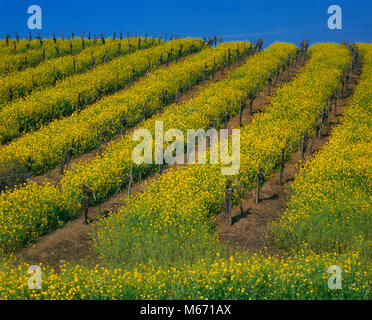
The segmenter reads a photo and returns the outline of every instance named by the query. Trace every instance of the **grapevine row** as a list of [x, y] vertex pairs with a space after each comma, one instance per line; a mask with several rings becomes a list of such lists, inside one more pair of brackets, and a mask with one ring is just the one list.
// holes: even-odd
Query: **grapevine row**
[[37, 92], [28, 96], [26, 101], [20, 100], [6, 106], [0, 113], [0, 141], [5, 142], [17, 137], [24, 132], [37, 129], [43, 124], [50, 122], [54, 119], [64, 117], [71, 114], [76, 110], [80, 111], [83, 107], [96, 101], [106, 95], [111, 94], [122, 88], [147, 72], [160, 64], [174, 60], [189, 53], [201, 50], [203, 43], [201, 40], [191, 39], [184, 39], [170, 42], [120, 57], [106, 64], [98, 66], [90, 71], [84, 73], [69, 77], [57, 83], [55, 87], [50, 88]]
[[[15, 160], [19, 166], [31, 165], [31, 169], [34, 174], [41, 173], [61, 163], [66, 151], [74, 140], [75, 146], [74, 156], [88, 151], [99, 145], [103, 131], [111, 135], [120, 131], [121, 116], [127, 117], [127, 127], [133, 126], [141, 120], [146, 110], [146, 118], [164, 105], [174, 100], [180, 89], [182, 92], [199, 82], [203, 79], [205, 68], [208, 67], [208, 76], [214, 69], [221, 69], [224, 62], [226, 49], [235, 47], [231, 45], [222, 45], [216, 49], [207, 49], [203, 52], [195, 56], [191, 56], [181, 63], [176, 64], [164, 69], [160, 69], [149, 74], [133, 87], [100, 101], [89, 108], [64, 119], [53, 122], [37, 131], [26, 135], [2, 148], [2, 156], [0, 156], [0, 165], [10, 168]], [[236, 59], [234, 54], [230, 58], [232, 63]]]
[[71, 55], [63, 56], [46, 61], [35, 68], [29, 68], [19, 72], [15, 72], [8, 76], [0, 80], [0, 106], [5, 108], [6, 104], [17, 103], [25, 103], [23, 99], [16, 101], [17, 98], [22, 98], [30, 94], [35, 91], [55, 85], [59, 81], [67, 77], [84, 72], [101, 64], [106, 63], [117, 57], [122, 56], [128, 53], [136, 51], [139, 47], [141, 49], [149, 47], [154, 44], [150, 41], [139, 38], [131, 38], [126, 41], [121, 41], [111, 42], [107, 44], [85, 49], [73, 56]]
[[[226, 181], [232, 177], [221, 175], [221, 165], [196, 165], [183, 167], [175, 171], [170, 171], [148, 186], [142, 194], [129, 198], [118, 213], [111, 215], [100, 223], [95, 238], [96, 247], [100, 254], [111, 261], [131, 261], [131, 259], [142, 258], [167, 261], [178, 254], [179, 247], [192, 247], [193, 252], [199, 250], [203, 252], [213, 241], [214, 236], [210, 234], [210, 214], [218, 213], [223, 207]], [[303, 132], [313, 128], [316, 118], [331, 95], [333, 95], [339, 84], [340, 77], [350, 58], [348, 50], [342, 46], [330, 44], [313, 45], [310, 52], [311, 58], [307, 65], [295, 80], [281, 88], [272, 99], [272, 105], [265, 113], [256, 115], [252, 122], [241, 130], [241, 154], [240, 171], [236, 178], [242, 191], [249, 191], [255, 184], [257, 170], [261, 165], [266, 175], [274, 170], [280, 157], [282, 148], [287, 147], [287, 152], [292, 152], [298, 144]], [[135, 257], [131, 258], [134, 247], [136, 251]], [[103, 179], [95, 177], [94, 183]]]
[[[166, 104], [174, 100], [180, 89], [179, 85], [181, 80], [185, 85], [188, 81], [190, 87], [203, 80], [206, 65], [210, 76], [212, 68], [219, 69], [226, 64], [226, 51], [230, 48], [230, 64], [248, 53], [248, 43], [239, 43], [241, 50], [232, 50], [238, 48], [236, 43], [226, 43], [214, 48], [208, 48], [195, 55], [190, 56], [183, 61], [166, 68], [157, 70], [149, 74], [141, 81], [128, 90], [124, 91], [85, 110], [71, 117], [51, 124], [47, 129], [54, 130], [53, 134], [46, 130], [36, 132], [24, 137], [25, 143], [8, 158], [10, 162], [14, 156], [18, 157], [20, 164], [25, 153], [31, 152], [36, 165], [43, 169], [49, 166], [54, 166], [59, 163], [71, 142], [75, 141], [76, 152], [82, 152], [92, 149], [99, 141], [100, 133], [105, 130], [105, 125], [109, 121], [116, 125], [110, 129], [106, 126], [113, 133], [120, 130], [120, 118], [124, 113], [128, 120], [128, 126], [132, 126], [142, 120], [143, 109], [145, 104], [149, 109], [148, 116]], [[59, 221], [67, 221], [75, 217], [80, 205], [77, 201], [80, 194], [79, 190], [75, 190], [76, 195], [69, 199], [70, 195], [49, 184], [39, 185], [29, 183], [11, 191], [4, 192], [0, 197], [0, 241], [2, 247], [12, 248], [20, 246], [57, 227]], [[162, 100], [166, 89], [168, 93], [167, 100]], [[12, 144], [4, 148], [8, 150]], [[24, 162], [29, 157], [25, 155]], [[242, 51], [245, 44], [246, 50]], [[31, 137], [27, 142], [26, 137]]]
[[[273, 45], [265, 52], [252, 57], [241, 67], [231, 72], [227, 79], [214, 84], [201, 90], [198, 96], [185, 103], [172, 106], [159, 115], [141, 124], [141, 128], [148, 129], [154, 135], [155, 121], [163, 121], [164, 132], [175, 127], [186, 135], [187, 128], [200, 128], [207, 129], [212, 121], [216, 128], [222, 127], [227, 105], [230, 116], [239, 112], [242, 100], [247, 99], [251, 94], [261, 91], [266, 82], [270, 71], [274, 73], [278, 67], [284, 64], [289, 55], [294, 55], [297, 48], [293, 45], [279, 43]], [[136, 143], [131, 141], [131, 136], [126, 136], [109, 147], [101, 156], [88, 163], [79, 164], [69, 171], [61, 182], [63, 192], [73, 198], [80, 193], [81, 187], [84, 183], [95, 191], [95, 201], [104, 199], [127, 183], [131, 167], [134, 166], [134, 173], [143, 175], [150, 170], [154, 171], [155, 167], [144, 164], [139, 166], [133, 163], [131, 154]]]
[[289, 202], [289, 209], [281, 215], [281, 219], [273, 226], [274, 236], [279, 245], [297, 248], [305, 242], [316, 252], [337, 250], [339, 252], [358, 250], [366, 256], [370, 256], [369, 236], [372, 222], [371, 213], [370, 191], [372, 187], [371, 167], [372, 149], [371, 131], [372, 121], [372, 48], [371, 44], [358, 44], [359, 51], [363, 64], [363, 73], [355, 91], [344, 112], [343, 122], [332, 131], [328, 144], [311, 160], [306, 164], [297, 177], [293, 186], [293, 193]]
[[[133, 253], [130, 249], [133, 241], [138, 241], [136, 253], [147, 248], [147, 255], [143, 251], [138, 257], [141, 262], [135, 269], [98, 267], [90, 268], [82, 265], [70, 266], [62, 266], [58, 275], [49, 268], [43, 268], [43, 290], [27, 290], [28, 265], [23, 264], [16, 266], [10, 261], [0, 262], [0, 296], [7, 299], [190, 299], [370, 299], [370, 291], [368, 273], [361, 264], [359, 254], [351, 253], [346, 256], [340, 256], [335, 253], [309, 254], [303, 250], [296, 254], [285, 258], [261, 255], [232, 255], [227, 258], [222, 258], [216, 249], [217, 243], [208, 236], [210, 228], [209, 213], [217, 212], [222, 206], [224, 193], [219, 168], [215, 169], [211, 166], [195, 166], [195, 171], [189, 171], [184, 175], [172, 172], [162, 176], [163, 182], [150, 185], [152, 194], [143, 197], [144, 202], [137, 199], [130, 200], [125, 204], [130, 206], [127, 211], [113, 223], [114, 215], [108, 224], [102, 224], [110, 227], [111, 235], [108, 240], [115, 249], [100, 252], [120, 260], [127, 257], [133, 259]], [[313, 77], [300, 75], [304, 83], [289, 89], [293, 83], [278, 92], [277, 102], [284, 103], [283, 108], [276, 111], [284, 113], [279, 117], [269, 117], [263, 123], [271, 126], [277, 133], [288, 128], [279, 123], [277, 128], [274, 124], [284, 118], [291, 119], [285, 124], [292, 125], [298, 121], [305, 121], [304, 125], [296, 128], [300, 131], [309, 129], [311, 120], [301, 115], [304, 111], [308, 117], [314, 118], [316, 104], [327, 100], [320, 98], [321, 91], [317, 92], [315, 86], [320, 85], [325, 90], [324, 95], [332, 94], [346, 58], [340, 47], [331, 45], [327, 48], [314, 47], [311, 53], [313, 57], [304, 73], [314, 71]], [[181, 252], [187, 257], [187, 250], [195, 251], [199, 250], [196, 254], [207, 256], [192, 263], [186, 261], [182, 265], [162, 266], [152, 263], [142, 266], [142, 254], [146, 261], [160, 248], [169, 244], [169, 240], [175, 240], [175, 251], [177, 256]], [[353, 105], [354, 112], [360, 112], [367, 117], [354, 120], [359, 115], [351, 113], [347, 114], [349, 124], [347, 132], [349, 134], [356, 124], [362, 127], [348, 143], [365, 136], [364, 131], [369, 129], [368, 121], [370, 101], [370, 95], [365, 95]], [[343, 271], [342, 282], [343, 290], [329, 290], [326, 285], [329, 275], [326, 271], [330, 265], [340, 266]], [[303, 89], [296, 103], [306, 103], [299, 113], [294, 112], [295, 106], [284, 102], [295, 94], [294, 88]], [[260, 151], [263, 158], [256, 160], [255, 164], [264, 162], [264, 154], [270, 154], [270, 145], [264, 148], [261, 143], [249, 145]], [[289, 152], [298, 146], [298, 139], [288, 139], [282, 146], [287, 147]], [[53, 196], [59, 197], [60, 193], [51, 194], [50, 198], [43, 194], [37, 199], [40, 206]], [[322, 79], [311, 85], [305, 86], [305, 79], [312, 80], [319, 74]], [[198, 244], [191, 248], [187, 246], [187, 240], [194, 238]], [[122, 242], [123, 231], [128, 231], [128, 242]], [[370, 92], [367, 82], [363, 82], [363, 91]], [[334, 62], [329, 56], [329, 50], [336, 54]], [[116, 251], [118, 241], [125, 252]], [[252, 183], [251, 179], [245, 179], [247, 189]], [[149, 238], [147, 233], [152, 235], [151, 241], [139, 242]], [[215, 256], [209, 261], [209, 250]], [[310, 107], [313, 112], [306, 113], [306, 107]], [[21, 194], [24, 198], [35, 193]], [[186, 241], [179, 240], [178, 233], [183, 237]], [[155, 205], [159, 196], [161, 205]], [[148, 225], [143, 234], [140, 229]], [[250, 143], [254, 141], [253, 136], [249, 136]], [[245, 151], [243, 158], [251, 155]], [[317, 68], [316, 63], [322, 64], [322, 68]], [[266, 166], [267, 174], [270, 170], [271, 166]], [[263, 130], [263, 134], [267, 136], [268, 130]], [[270, 162], [276, 162], [276, 155]], [[217, 116], [213, 115], [218, 126]], [[313, 96], [308, 92], [316, 91]], [[195, 199], [195, 205], [189, 199]], [[368, 79], [364, 73], [363, 79]], [[309, 101], [313, 98], [313, 105]], [[341, 58], [340, 63], [335, 62]], [[323, 107], [319, 106], [317, 112]]]
[[[71, 41], [56, 39], [56, 41], [50, 40], [44, 40], [41, 46], [39, 41], [33, 40], [27, 50], [27, 41], [25, 46], [20, 45], [15, 41], [7, 47], [3, 47], [0, 51], [1, 62], [0, 65], [0, 78], [8, 76], [17, 71], [20, 71], [27, 68], [35, 67], [44, 61], [68, 55], [74, 55], [79, 53], [85, 49], [83, 48], [91, 48], [97, 46], [101, 46], [102, 42], [95, 43], [91, 40], [85, 40], [75, 39]], [[113, 41], [109, 40], [106, 42], [110, 43]], [[34, 45], [37, 41], [38, 45]]]

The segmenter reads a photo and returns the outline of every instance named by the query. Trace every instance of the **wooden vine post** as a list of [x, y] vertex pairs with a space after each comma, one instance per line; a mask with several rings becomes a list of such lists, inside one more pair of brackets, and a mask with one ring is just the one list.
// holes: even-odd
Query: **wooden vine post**
[[304, 40], [301, 42], [300, 53], [300, 63], [304, 65], [307, 59], [307, 53], [308, 47], [309, 45], [308, 40]]
[[271, 70], [269, 70], [268, 81], [267, 79], [268, 87], [268, 91], [267, 93], [270, 98], [271, 91], [271, 89], [272, 79]]
[[243, 204], [244, 191], [242, 189], [240, 183], [239, 186], [237, 189], [237, 191], [239, 199], [238, 198], [240, 209], [240, 214], [243, 218], [244, 213]]
[[130, 85], [133, 85], [136, 75], [136, 72], [134, 66], [133, 66], [130, 78]]
[[290, 60], [289, 57], [286, 61], [287, 76], [287, 81], [289, 81], [290, 71]]
[[320, 121], [320, 116], [318, 116], [316, 122], [315, 126], [314, 127], [314, 134], [313, 134], [311, 143], [310, 148], [310, 156], [313, 152], [313, 149], [316, 138], [318, 136]]
[[338, 99], [338, 95], [335, 94], [333, 99], [334, 107], [334, 115], [336, 118], [337, 114], [337, 107]]
[[128, 178], [128, 182], [127, 195], [129, 198], [130, 194], [131, 188], [133, 181], [133, 173], [134, 167], [132, 164]]
[[224, 73], [224, 70], [226, 66], [226, 61], [225, 56], [222, 62], [221, 71], [221, 75], [225, 74]]
[[77, 106], [77, 108], [76, 109], [78, 114], [80, 113], [84, 105], [84, 100], [81, 96], [81, 93], [78, 93]]
[[228, 68], [230, 68], [231, 60], [231, 52], [230, 48], [228, 48], [228, 52], [227, 61]]
[[97, 91], [97, 97], [100, 98], [102, 97], [104, 92], [103, 87], [102, 81], [100, 81], [100, 85]]
[[343, 96], [346, 97], [348, 92], [348, 83], [350, 78], [349, 71], [348, 72], [347, 67], [345, 67], [344, 83], [344, 89]]
[[91, 52], [91, 67], [93, 68], [95, 65], [95, 60], [93, 54], [93, 52]]
[[277, 87], [276, 86], [279, 81], [280, 73], [280, 67], [277, 67], [275, 78], [274, 82], [273, 87]]
[[253, 92], [250, 92], [248, 97], [249, 97], [250, 102], [249, 103], [249, 110], [251, 117], [253, 113], [253, 103], [256, 97], [256, 92], [252, 91]]
[[8, 97], [8, 102], [11, 102], [13, 99], [13, 89], [10, 87], [8, 90], [8, 95], [7, 93]]
[[118, 70], [116, 70], [115, 85], [115, 92], [117, 92], [119, 88], [119, 74]]
[[85, 224], [88, 224], [89, 221], [88, 220], [89, 200], [90, 197], [93, 192], [94, 191], [85, 185], [82, 186], [83, 196], [83, 205], [84, 221]]
[[246, 108], [246, 103], [245, 99], [242, 98], [240, 102], [240, 106], [239, 121], [239, 126], [242, 127], [242, 116], [245, 106]]
[[237, 60], [239, 63], [240, 59], [240, 51], [238, 43], [237, 45], [236, 52], [237, 56]]
[[231, 210], [233, 198], [233, 192], [231, 182], [232, 181], [228, 180], [226, 181], [225, 194], [225, 220], [226, 224], [230, 226], [232, 225], [232, 221]]
[[105, 50], [104, 53], [102, 57], [102, 64], [105, 63], [106, 58], [107, 54], [107, 49], [105, 46]]
[[[292, 65], [294, 65], [295, 68], [297, 68], [301, 66], [301, 48], [299, 49], [297, 48], [295, 56], [291, 58], [295, 61], [294, 62]], [[290, 59], [289, 57], [288, 60]]]
[[151, 69], [151, 62], [150, 58], [149, 58], [146, 68], [146, 73], [148, 73]]
[[116, 51], [116, 57], [119, 57], [121, 49], [121, 44], [119, 41], [118, 45], [118, 49]]
[[264, 183], [264, 179], [265, 179], [263, 168], [262, 170], [261, 165], [259, 165], [258, 170], [256, 176], [256, 203], [259, 203], [260, 201], [260, 195], [261, 189]]
[[179, 86], [177, 92], [175, 101], [176, 101], [177, 104], [179, 101], [179, 99], [182, 93], [183, 89], [183, 87], [182, 80], [179, 81]]
[[254, 50], [255, 54], [257, 52], [261, 52], [263, 49], [263, 42], [262, 38], [260, 38], [255, 42], [254, 46]]
[[302, 135], [300, 147], [301, 161], [301, 167], [303, 166], [304, 158], [307, 147], [307, 134], [305, 131]]
[[345, 86], [346, 80], [346, 76], [345, 73], [341, 79], [342, 89], [342, 97], [345, 98]]
[[323, 106], [322, 112], [320, 117], [319, 120], [319, 126], [318, 137], [321, 138], [322, 136], [322, 132], [325, 116], [325, 106]]
[[327, 126], [329, 126], [330, 122], [330, 115], [332, 107], [332, 99], [331, 97], [328, 101], [327, 116]]
[[76, 60], [74, 56], [73, 58], [73, 74], [77, 73], [76, 72]]
[[104, 131], [101, 133], [99, 145], [98, 146], [98, 150], [97, 154], [100, 155], [102, 154], [103, 150], [103, 144], [108, 141], [108, 138], [110, 134], [106, 128], [107, 128], [107, 126], [106, 124]]
[[279, 174], [279, 185], [281, 186], [283, 184], [282, 181], [284, 169], [285, 163], [285, 148], [282, 148], [281, 153], [280, 163]]
[[75, 149], [74, 144], [74, 140], [73, 138], [70, 148], [66, 150], [60, 169], [60, 173], [62, 176], [67, 169], [70, 161], [72, 157], [73, 152]]
[[182, 56], [183, 44], [181, 44], [179, 49], [178, 52], [177, 58], [176, 60], [177, 62], [179, 58], [180, 59]]
[[161, 107], [165, 106], [168, 102], [168, 91], [166, 90], [164, 90], [161, 97]]
[[203, 71], [203, 81], [205, 81], [207, 77], [208, 71], [208, 67], [206, 63], [205, 64]]

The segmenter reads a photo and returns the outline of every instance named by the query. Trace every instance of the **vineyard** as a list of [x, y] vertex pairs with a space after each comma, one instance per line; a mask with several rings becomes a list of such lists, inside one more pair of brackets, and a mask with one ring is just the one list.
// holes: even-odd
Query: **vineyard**
[[[0, 41], [0, 299], [226, 299], [231, 300], [270, 299], [371, 299], [370, 287], [372, 210], [371, 206], [372, 44], [320, 43], [310, 45], [304, 40], [299, 47], [289, 43], [277, 42], [263, 50], [262, 40], [228, 42], [176, 37], [169, 39], [124, 35], [117, 37], [72, 37], [68, 39], [6, 39]], [[152, 163], [136, 163], [131, 155], [139, 142], [132, 138], [138, 129], [146, 130], [156, 148], [156, 126], [162, 122], [163, 132], [176, 128], [178, 136], [187, 137], [176, 145], [174, 137], [165, 141], [163, 148], [182, 159], [189, 142], [188, 129], [211, 131], [231, 138], [213, 145], [212, 138], [206, 139], [206, 152], [199, 149], [194, 155], [199, 160], [205, 156], [207, 162], [155, 164], [156, 154], [151, 155]], [[215, 163], [211, 160], [214, 147], [226, 151], [231, 162], [239, 163], [239, 173], [222, 175], [227, 163]], [[29, 290], [29, 265], [40, 265], [42, 272], [42, 288]], [[342, 269], [342, 288], [331, 289], [329, 283], [331, 265]], [[232, 137], [236, 129], [240, 130], [238, 154], [234, 154]]]

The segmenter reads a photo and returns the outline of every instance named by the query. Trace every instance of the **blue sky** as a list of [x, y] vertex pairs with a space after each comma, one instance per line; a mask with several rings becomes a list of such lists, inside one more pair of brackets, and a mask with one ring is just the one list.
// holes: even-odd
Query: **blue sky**
[[[10, 33], [13, 38], [16, 31], [23, 37], [28, 33], [27, 20], [29, 16], [27, 12], [28, 5], [39, 5], [42, 10], [42, 28], [39, 32], [44, 38], [53, 33], [60, 36], [62, 30], [65, 35], [74, 31], [78, 34], [82, 32], [103, 33], [107, 36], [119, 31], [141, 34], [177, 33], [181, 36], [207, 37], [216, 34], [222, 36], [224, 40], [254, 40], [261, 36], [266, 46], [275, 41], [286, 41], [298, 43], [303, 39], [308, 39], [311, 43], [328, 41], [339, 42], [343, 40], [371, 42], [372, 38], [372, 0], [336, 0], [332, 1], [324, 0], [293, 1], [267, 0], [244, 1], [178, 0], [145, 1], [109, 0], [102, 1], [68, 0], [61, 1], [55, 0], [0, 0], [0, 38], [4, 38], [6, 33]], [[328, 15], [327, 10], [329, 6], [334, 4], [339, 5], [342, 9], [343, 30], [329, 30], [327, 26]]]

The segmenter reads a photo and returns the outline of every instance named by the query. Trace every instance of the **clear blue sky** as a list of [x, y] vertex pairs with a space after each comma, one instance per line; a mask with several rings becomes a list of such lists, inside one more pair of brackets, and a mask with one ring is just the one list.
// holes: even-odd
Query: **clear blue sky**
[[[16, 31], [23, 37], [28, 33], [27, 20], [29, 16], [27, 12], [28, 6], [35, 4], [40, 6], [42, 10], [42, 28], [39, 32], [41, 36], [46, 37], [53, 33], [59, 36], [62, 30], [66, 35], [74, 31], [78, 34], [82, 32], [103, 33], [107, 36], [119, 31], [142, 34], [176, 33], [182, 36], [208, 37], [216, 34], [222, 36], [224, 40], [253, 40], [261, 36], [266, 46], [275, 41], [286, 41], [298, 43], [303, 39], [308, 39], [311, 43], [328, 41], [339, 42], [343, 40], [371, 42], [372, 38], [372, 0], [313, 0], [303, 1], [257, 0], [253, 1], [245, 0], [239, 1], [185, 0], [133, 1], [123, 0], [106, 0], [102, 1], [90, 0], [35, 0], [31, 1], [21, 0], [0, 0], [0, 38], [4, 38], [6, 33], [10, 33], [13, 38]], [[330, 31], [327, 26], [328, 15], [327, 10], [329, 6], [335, 4], [342, 8], [343, 29]]]

